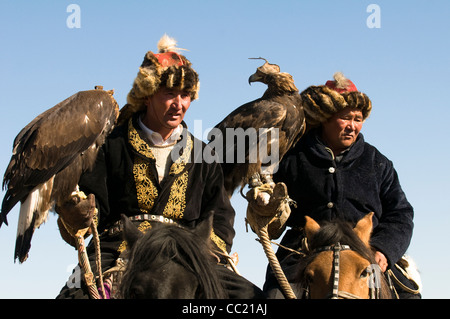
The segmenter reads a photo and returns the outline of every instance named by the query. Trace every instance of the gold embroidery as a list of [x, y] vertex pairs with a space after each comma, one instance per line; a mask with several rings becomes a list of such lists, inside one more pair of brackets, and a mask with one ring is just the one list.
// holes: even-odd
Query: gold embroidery
[[139, 207], [142, 212], [146, 213], [150, 212], [158, 196], [158, 191], [156, 187], [156, 183], [154, 175], [151, 173], [150, 166], [145, 160], [141, 158], [136, 156], [133, 167], [133, 173], [135, 181], [137, 194], [137, 198]]
[[[133, 174], [134, 176], [137, 194], [137, 199], [139, 207], [142, 212], [147, 213], [152, 209], [158, 195], [158, 191], [156, 187], [156, 179], [151, 172], [149, 163], [139, 156], [135, 156], [133, 167]], [[129, 141], [135, 150], [144, 156], [151, 159], [155, 159], [153, 154], [148, 144], [143, 140], [141, 138], [132, 123], [132, 119], [130, 119], [128, 125], [128, 133]]]
[[212, 229], [211, 233], [210, 238], [217, 246], [220, 249], [225, 253], [227, 253], [226, 245], [225, 241], [215, 234], [214, 230]]
[[186, 171], [175, 179], [174, 183], [172, 184], [170, 193], [168, 201], [163, 213], [163, 216], [174, 219], [182, 219], [186, 205], [186, 200], [185, 196], [187, 187], [188, 179], [188, 172]]
[[121, 253], [126, 250], [127, 246], [127, 242], [126, 241], [122, 241], [122, 242], [117, 250], [120, 254]]
[[151, 159], [155, 159], [154, 155], [151, 150], [149, 146], [139, 135], [137, 131], [134, 127], [132, 123], [132, 119], [130, 118], [128, 125], [128, 136], [130, 144], [132, 145], [135, 150], [146, 157]]
[[[144, 233], [149, 229], [152, 227], [150, 223], [148, 221], [144, 221], [138, 226], [138, 230]], [[122, 242], [117, 250], [120, 254], [121, 253], [127, 249], [127, 243], [126, 241], [122, 241]]]
[[144, 233], [149, 229], [152, 227], [150, 223], [148, 221], [144, 221], [138, 226], [138, 230], [142, 232], [143, 233]]
[[[140, 210], [145, 213], [150, 212], [153, 207], [158, 196], [158, 191], [156, 187], [157, 183], [155, 176], [151, 173], [150, 164], [140, 157], [136, 156], [134, 161], [133, 170], [137, 193], [137, 198]], [[185, 196], [188, 182], [188, 172], [186, 171], [175, 179], [171, 187], [168, 201], [162, 214], [166, 217], [174, 219], [182, 219], [186, 205], [186, 200]], [[128, 136], [130, 143], [135, 150], [147, 158], [156, 160], [150, 147], [139, 135], [132, 123], [132, 119], [130, 119], [128, 125]], [[171, 166], [169, 173], [171, 175], [176, 175], [182, 173], [186, 166], [190, 158], [193, 146], [192, 137], [188, 134], [185, 148], [182, 153], [174, 162]]]

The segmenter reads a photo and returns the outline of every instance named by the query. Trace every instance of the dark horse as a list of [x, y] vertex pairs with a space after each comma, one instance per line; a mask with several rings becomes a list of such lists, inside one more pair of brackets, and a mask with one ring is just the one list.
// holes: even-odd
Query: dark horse
[[370, 247], [369, 242], [372, 230], [372, 219], [373, 213], [369, 213], [353, 227], [349, 223], [338, 221], [324, 223], [320, 225], [311, 218], [306, 216], [305, 231], [308, 246], [303, 249], [306, 256], [301, 259], [298, 280], [309, 298], [341, 298], [345, 299], [374, 298], [388, 299], [392, 297], [389, 287], [385, 278], [374, 259], [374, 255]]
[[220, 282], [216, 269], [217, 260], [214, 262], [213, 256], [210, 252], [208, 242], [212, 227], [212, 215], [198, 224], [197, 228], [189, 229], [173, 224], [154, 223], [150, 230], [143, 234], [134, 226], [128, 218], [121, 216], [124, 224], [124, 236], [128, 244], [131, 254], [120, 286], [121, 298], [170, 299], [195, 299], [199, 298], [214, 299], [219, 299], [227, 296]]

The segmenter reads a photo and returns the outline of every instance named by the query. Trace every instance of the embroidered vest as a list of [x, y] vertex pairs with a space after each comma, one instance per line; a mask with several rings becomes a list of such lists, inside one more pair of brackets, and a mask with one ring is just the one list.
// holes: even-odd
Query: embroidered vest
[[[156, 160], [154, 154], [149, 146], [139, 135], [130, 118], [128, 125], [128, 138], [131, 145], [142, 157], [136, 156], [134, 160], [133, 171], [136, 186], [138, 203], [140, 210], [144, 213], [149, 213], [152, 209], [159, 195], [158, 190], [156, 186], [157, 180], [150, 167], [150, 160]], [[193, 143], [191, 135], [187, 133], [187, 139], [186, 146], [182, 153], [172, 164], [169, 171], [169, 175], [173, 176], [178, 175], [171, 186], [169, 198], [163, 212], [163, 216], [172, 219], [182, 219], [186, 204], [186, 200], [185, 196], [188, 180], [188, 171], [183, 172], [191, 154]]]

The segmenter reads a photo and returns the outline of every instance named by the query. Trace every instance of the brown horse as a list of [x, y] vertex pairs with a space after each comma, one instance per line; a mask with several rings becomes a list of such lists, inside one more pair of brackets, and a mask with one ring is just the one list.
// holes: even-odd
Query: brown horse
[[348, 223], [337, 221], [325, 223], [320, 225], [310, 217], [306, 217], [305, 231], [307, 242], [306, 257], [302, 260], [298, 278], [308, 298], [343, 298], [348, 299], [391, 298], [391, 294], [385, 278], [374, 259], [374, 255], [370, 247], [369, 242], [372, 229], [372, 219], [373, 213], [369, 213], [353, 227]]

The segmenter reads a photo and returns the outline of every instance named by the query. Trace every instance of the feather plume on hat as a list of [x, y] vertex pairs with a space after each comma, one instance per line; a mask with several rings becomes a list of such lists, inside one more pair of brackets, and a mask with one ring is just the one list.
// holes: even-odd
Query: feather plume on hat
[[173, 38], [169, 36], [166, 34], [164, 34], [159, 41], [158, 40], [157, 46], [159, 53], [174, 52], [179, 53], [179, 51], [188, 51], [187, 49], [179, 48], [175, 45], [177, 45], [177, 41]]
[[350, 85], [351, 81], [347, 78], [346, 78], [342, 72], [336, 72], [333, 76], [336, 88], [340, 89], [344, 89], [348, 87]]
[[133, 86], [127, 96], [127, 104], [121, 109], [121, 113], [118, 120], [119, 125], [123, 123], [131, 117], [135, 112], [146, 111], [145, 100], [156, 92], [160, 87], [177, 88], [187, 91], [190, 95], [192, 100], [198, 99], [199, 83], [198, 75], [191, 65], [189, 60], [178, 52], [182, 50], [187, 51], [186, 49], [178, 48], [176, 40], [165, 33], [158, 42], [157, 47], [159, 53], [147, 52], [141, 65], [134, 81]]

